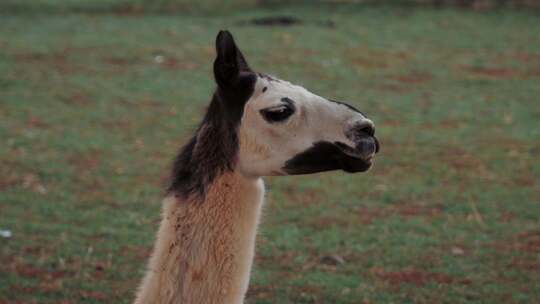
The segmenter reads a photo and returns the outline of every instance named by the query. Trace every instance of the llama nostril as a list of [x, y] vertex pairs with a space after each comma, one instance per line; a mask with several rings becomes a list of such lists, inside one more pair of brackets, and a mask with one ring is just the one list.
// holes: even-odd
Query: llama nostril
[[361, 135], [365, 135], [374, 136], [375, 132], [375, 129], [372, 123], [370, 122], [364, 122], [360, 124], [355, 127], [357, 134]]
[[363, 120], [351, 122], [345, 128], [345, 136], [351, 141], [356, 143], [360, 140], [367, 137], [374, 137], [375, 131], [374, 125], [372, 121], [367, 119], [363, 119]]
[[361, 132], [365, 133], [371, 136], [374, 136], [375, 132], [375, 129], [371, 126], [368, 126], [361, 128], [360, 131]]

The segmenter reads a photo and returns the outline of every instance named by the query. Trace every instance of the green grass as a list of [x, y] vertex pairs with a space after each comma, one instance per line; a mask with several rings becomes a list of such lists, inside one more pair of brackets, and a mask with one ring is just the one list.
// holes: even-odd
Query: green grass
[[[351, 175], [339, 172], [307, 176], [267, 178], [267, 201], [247, 303], [540, 303], [540, 140], [540, 38], [537, 15], [515, 11], [481, 13], [449, 10], [413, 10], [342, 5], [319, 10], [302, 6], [234, 11], [222, 16], [75, 14], [56, 15], [34, 14], [1, 15], [0, 26], [0, 229], [12, 230], [13, 238], [0, 240], [0, 303], [129, 303], [140, 279], [157, 228], [161, 196], [170, 161], [200, 119], [213, 88], [211, 69], [215, 34], [224, 27], [232, 30], [252, 67], [302, 85], [324, 96], [348, 101], [364, 111], [376, 122], [382, 150], [373, 169], [365, 174]], [[296, 27], [260, 27], [240, 25], [239, 20], [275, 14], [293, 14], [307, 21]], [[345, 258], [345, 265], [331, 266], [319, 264], [320, 257], [335, 253]], [[333, 20], [335, 28], [321, 27], [319, 21]], [[157, 54], [167, 59], [162, 65], [154, 61]]]

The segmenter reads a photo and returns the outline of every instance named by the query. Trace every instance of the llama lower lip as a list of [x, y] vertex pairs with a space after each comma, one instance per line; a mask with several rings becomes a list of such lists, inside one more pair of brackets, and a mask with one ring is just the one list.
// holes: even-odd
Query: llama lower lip
[[367, 137], [359, 139], [356, 143], [355, 149], [343, 143], [337, 142], [335, 143], [340, 149], [343, 153], [351, 157], [363, 160], [367, 162], [370, 161], [378, 150], [378, 144], [377, 140], [373, 137]]
[[365, 137], [360, 139], [356, 142], [355, 152], [358, 154], [359, 158], [360, 157], [367, 160], [368, 159], [372, 157], [377, 151], [378, 150], [377, 145], [378, 147], [377, 140], [373, 137]]
[[349, 173], [364, 172], [368, 170], [372, 167], [372, 163], [371, 158], [367, 159], [360, 158], [356, 157], [350, 157], [349, 159], [345, 159], [341, 167], [342, 170]]

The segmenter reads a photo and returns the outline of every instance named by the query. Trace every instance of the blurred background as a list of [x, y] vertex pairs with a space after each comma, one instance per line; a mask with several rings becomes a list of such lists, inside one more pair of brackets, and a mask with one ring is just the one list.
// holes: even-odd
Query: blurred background
[[144, 0], [0, 0], [0, 303], [130, 303], [142, 275], [159, 221], [160, 202], [172, 158], [200, 121], [214, 87], [211, 69], [214, 56], [214, 38], [219, 29], [230, 29], [253, 68], [299, 84], [323, 96], [347, 101], [368, 114], [375, 121], [382, 149], [371, 172], [354, 175], [337, 172], [306, 176], [267, 178], [267, 201], [257, 246], [257, 255], [246, 303], [540, 303], [540, 124], [540, 0], [307, 1], [247, 0], [228, 1]]

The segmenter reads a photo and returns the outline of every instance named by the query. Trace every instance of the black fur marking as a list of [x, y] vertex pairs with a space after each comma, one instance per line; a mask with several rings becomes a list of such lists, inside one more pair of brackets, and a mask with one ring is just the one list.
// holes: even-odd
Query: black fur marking
[[[243, 114], [243, 107], [251, 95], [255, 81], [255, 77], [251, 77], [251, 84], [242, 91], [236, 92], [236, 98], [219, 91], [215, 93], [207, 112], [196, 133], [182, 149], [174, 161], [170, 184], [167, 192], [178, 194], [185, 198], [193, 194], [203, 197], [207, 187], [213, 180], [217, 176], [223, 172], [233, 170], [236, 162], [238, 149], [238, 140], [237, 129]], [[223, 95], [227, 97], [227, 101], [223, 101]]]
[[226, 171], [233, 170], [236, 163], [238, 150], [238, 140], [237, 129], [240, 122], [245, 104], [251, 96], [257, 79], [255, 73], [251, 72], [242, 54], [235, 44], [230, 33], [222, 31], [218, 36], [216, 43], [218, 55], [214, 64], [214, 72], [218, 88], [214, 94], [207, 111], [195, 134], [181, 150], [174, 160], [170, 182], [167, 192], [173, 194], [187, 198], [193, 195], [203, 199], [207, 188], [212, 182], [214, 178]]
[[291, 26], [305, 24], [312, 24], [317, 26], [331, 28], [335, 28], [335, 22], [331, 20], [324, 20], [310, 21], [306, 22], [302, 20], [295, 17], [287, 16], [272, 16], [268, 17], [263, 17], [240, 21], [236, 23], [239, 25], [243, 25], [266, 26]]
[[272, 76], [262, 73], [257, 73], [257, 75], [261, 78], [266, 80], [270, 82], [274, 81], [275, 82], [280, 82], [280, 80], [272, 77]]
[[296, 155], [285, 163], [283, 170], [287, 173], [292, 175], [303, 174], [308, 174], [326, 171], [336, 170], [340, 169], [349, 173], [366, 171], [371, 167], [371, 163], [367, 161], [347, 155], [340, 147], [341, 143], [333, 143], [325, 141], [321, 141], [316, 143], [309, 149]]
[[283, 97], [282, 99], [281, 97], [281, 101], [287, 104], [293, 108], [294, 110], [295, 108], [294, 101], [291, 99], [287, 97]]
[[265, 86], [262, 90], [263, 93], [267, 91], [267, 87]]
[[230, 32], [221, 30], [216, 38], [216, 49], [217, 55], [214, 64], [214, 77], [219, 87], [224, 88], [234, 86], [236, 82], [240, 77], [239, 76], [241, 72], [252, 72], [242, 53], [238, 48]]
[[295, 17], [289, 16], [268, 16], [270, 17], [265, 17], [255, 18], [248, 21], [250, 23], [254, 25], [265, 26], [289, 26], [293, 25], [302, 24], [302, 20], [299, 19]]
[[329, 101], [335, 103], [345, 106], [350, 109], [356, 112], [361, 114], [365, 117], [367, 118], [367, 116], [362, 112], [353, 106], [346, 103], [334, 100], [329, 99]]

